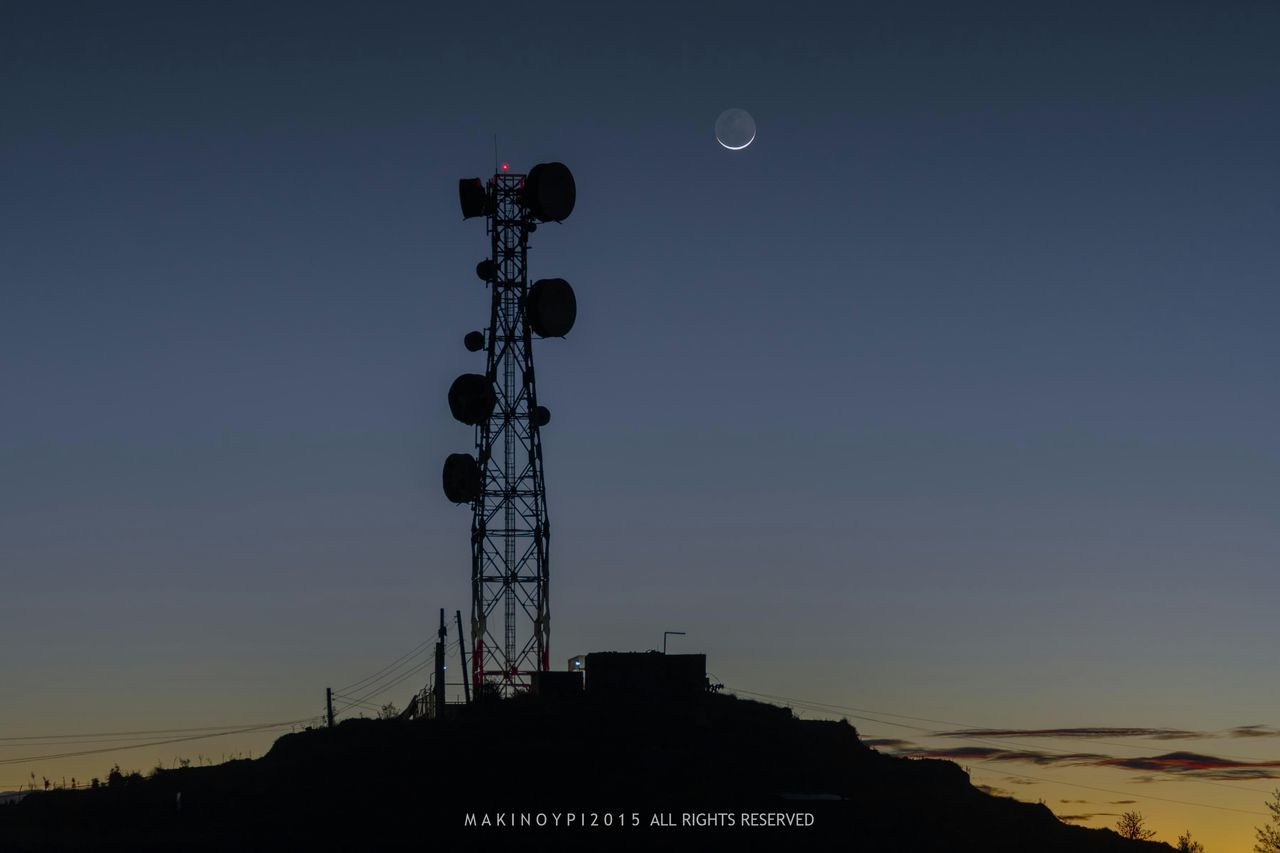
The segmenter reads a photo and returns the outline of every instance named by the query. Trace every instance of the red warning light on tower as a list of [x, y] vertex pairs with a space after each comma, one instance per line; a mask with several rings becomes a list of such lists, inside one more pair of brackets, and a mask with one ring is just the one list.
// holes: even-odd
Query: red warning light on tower
[[501, 164], [501, 170], [505, 172], [509, 170], [509, 163], [505, 162]]

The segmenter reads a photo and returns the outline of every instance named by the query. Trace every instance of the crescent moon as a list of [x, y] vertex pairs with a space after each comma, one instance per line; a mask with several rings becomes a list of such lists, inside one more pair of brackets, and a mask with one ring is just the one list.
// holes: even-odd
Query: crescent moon
[[718, 143], [727, 150], [738, 151], [746, 148], [752, 144], [757, 134], [756, 124], [752, 116], [746, 110], [739, 108], [731, 108], [723, 111], [716, 120], [715, 127], [715, 135]]
[[756, 134], [754, 132], [751, 137], [747, 142], [740, 146], [731, 146], [726, 144], [718, 139], [716, 141], [728, 150], [742, 150], [749, 146], [754, 140]]

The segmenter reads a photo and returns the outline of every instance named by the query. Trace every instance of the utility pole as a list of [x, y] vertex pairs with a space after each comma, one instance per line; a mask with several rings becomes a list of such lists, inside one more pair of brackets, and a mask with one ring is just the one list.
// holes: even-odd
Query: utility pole
[[326, 687], [327, 722], [328, 728], [332, 729], [335, 723], [334, 719], [333, 702], [333, 692], [331, 687]]
[[444, 609], [440, 608], [440, 623], [435, 653], [434, 715], [437, 719], [443, 717], [444, 713], [445, 697], [445, 643], [446, 633]]
[[470, 683], [467, 673], [467, 667], [465, 634], [463, 633], [460, 610], [456, 611], [456, 621], [459, 640], [459, 651], [461, 659], [461, 669], [465, 700], [468, 706], [471, 702]]

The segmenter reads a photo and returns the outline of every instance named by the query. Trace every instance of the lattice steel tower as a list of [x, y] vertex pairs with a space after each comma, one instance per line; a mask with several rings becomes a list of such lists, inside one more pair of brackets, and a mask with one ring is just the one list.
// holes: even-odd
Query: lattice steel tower
[[549, 410], [538, 404], [532, 349], [533, 337], [564, 337], [577, 317], [574, 290], [562, 279], [527, 280], [528, 238], [539, 222], [562, 221], [572, 212], [577, 191], [571, 174], [562, 163], [536, 165], [527, 175], [509, 173], [505, 164], [486, 185], [479, 178], [460, 181], [460, 200], [465, 218], [485, 215], [491, 243], [490, 257], [477, 265], [476, 272], [492, 291], [488, 329], [468, 333], [463, 340], [467, 350], [486, 353], [485, 373], [460, 375], [449, 390], [449, 406], [455, 418], [475, 427], [476, 454], [453, 454], [447, 458], [443, 472], [445, 495], [454, 502], [472, 504], [472, 680], [478, 697], [495, 688], [505, 696], [527, 688], [532, 673], [548, 669], [550, 636], [549, 577], [550, 529], [547, 516], [540, 431], [550, 420]]

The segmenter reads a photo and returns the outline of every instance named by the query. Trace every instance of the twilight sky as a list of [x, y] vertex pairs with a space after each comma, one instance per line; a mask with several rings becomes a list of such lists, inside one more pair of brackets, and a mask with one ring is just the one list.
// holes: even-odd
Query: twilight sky
[[[1280, 592], [1280, 352], [1275, 271], [1280, 264], [1280, 9], [1270, 3], [1119, 2], [672, 4], [5, 3], [0, 19], [0, 737], [248, 724], [316, 715], [325, 690], [371, 673], [430, 636], [439, 607], [469, 609], [468, 513], [439, 492], [440, 462], [472, 441], [444, 402], [450, 380], [482, 363], [460, 341], [486, 320], [488, 294], [471, 269], [489, 250], [482, 223], [459, 219], [455, 180], [493, 171], [493, 134], [513, 170], [562, 159], [578, 178], [575, 215], [534, 235], [530, 273], [570, 279], [580, 300], [574, 333], [536, 347], [552, 525], [552, 661], [590, 650], [655, 648], [674, 629], [673, 650], [705, 651], [719, 681], [747, 690], [931, 719], [929, 735], [966, 727], [1029, 730], [1059, 750], [1120, 756], [1182, 751], [1263, 761], [1280, 757], [1280, 738], [1227, 736], [1240, 725], [1280, 725], [1275, 599]], [[1065, 767], [984, 756], [974, 779], [1011, 791], [1013, 769], [1044, 777], [1015, 793], [1108, 826], [1118, 796], [1059, 785], [1071, 783], [1259, 812], [1271, 782], [1190, 783], [1182, 771], [1151, 776], [1095, 760]], [[0, 792], [36, 774], [79, 775], [267, 746], [258, 735], [26, 764], [3, 763], [44, 749], [0, 741]], [[1165, 841], [1189, 827], [1214, 848], [1247, 847], [1257, 816], [1140, 799]], [[1171, 728], [1208, 737], [1188, 744], [1129, 733], [1130, 753], [1043, 730], [1087, 727]], [[729, 106], [753, 113], [759, 138], [741, 153], [715, 144], [713, 122]], [[944, 750], [974, 745], [854, 719], [865, 732]], [[381, 696], [403, 704], [417, 680]]]

